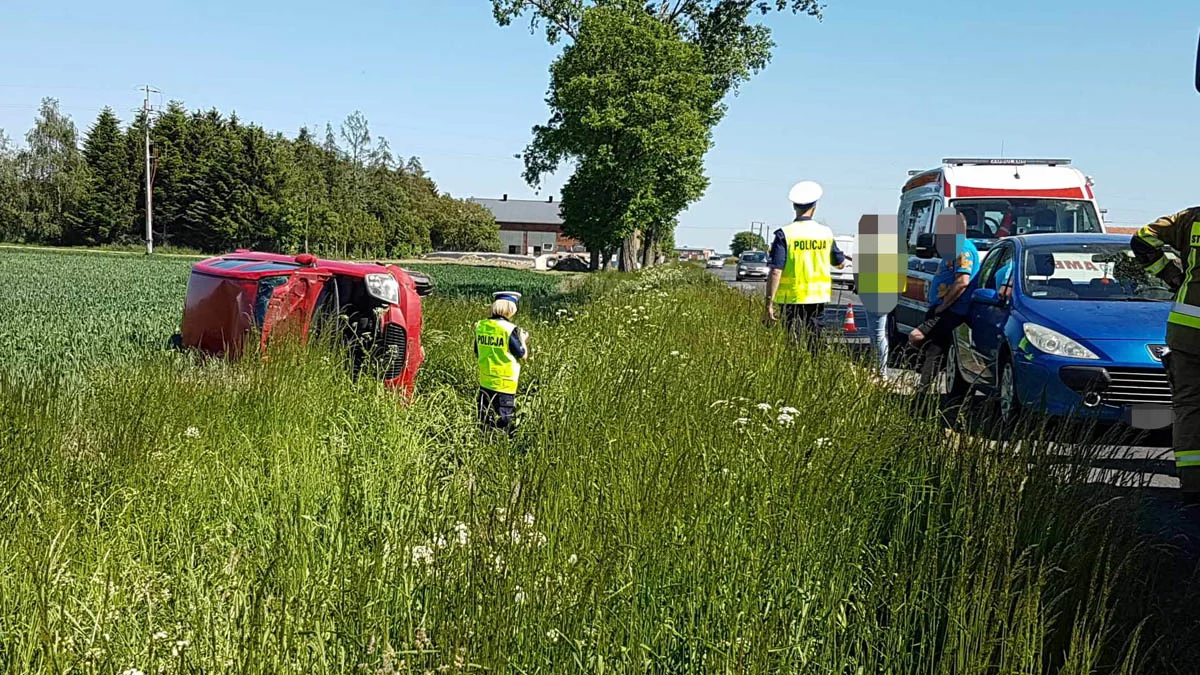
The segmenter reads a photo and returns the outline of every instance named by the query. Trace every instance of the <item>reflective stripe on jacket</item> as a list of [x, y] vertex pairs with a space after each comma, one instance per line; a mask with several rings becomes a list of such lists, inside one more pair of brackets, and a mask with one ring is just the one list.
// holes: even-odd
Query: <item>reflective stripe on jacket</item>
[[829, 303], [832, 297], [831, 256], [834, 241], [831, 228], [812, 220], [800, 220], [781, 228], [787, 243], [787, 261], [782, 271], [775, 301], [780, 304], [810, 304]]
[[509, 342], [516, 325], [506, 320], [493, 318], [477, 322], [475, 326], [476, 337], [475, 342], [477, 357], [479, 384], [483, 388], [506, 394], [516, 394], [521, 368], [519, 361], [510, 351]]

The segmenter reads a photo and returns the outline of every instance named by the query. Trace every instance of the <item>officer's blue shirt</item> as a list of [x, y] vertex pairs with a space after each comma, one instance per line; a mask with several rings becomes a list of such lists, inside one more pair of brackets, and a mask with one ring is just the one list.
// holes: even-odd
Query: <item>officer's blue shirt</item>
[[[940, 305], [944, 296], [948, 293], [956, 278], [960, 274], [968, 274], [972, 282], [976, 278], [979, 266], [979, 252], [973, 243], [968, 239], [964, 239], [962, 249], [957, 256], [949, 259], [944, 259], [939, 265], [938, 271], [930, 284], [927, 298], [931, 308]], [[946, 312], [962, 315], [969, 313], [970, 294], [965, 291]]]
[[[516, 358], [520, 359], [525, 358], [527, 353], [525, 348], [522, 344], [519, 337], [519, 329], [514, 329], [509, 337], [508, 344], [508, 351]], [[504, 317], [499, 315], [494, 315], [489, 318], [493, 320], [510, 321]], [[478, 343], [473, 343], [475, 355], [478, 356]]]
[[[782, 270], [786, 267], [787, 257], [787, 241], [782, 229], [775, 231], [769, 254], [769, 268]], [[832, 244], [830, 256], [831, 264], [835, 266], [843, 263], [845, 259], [844, 253], [838, 247], [835, 240]], [[800, 217], [798, 221], [810, 221], [812, 217]]]

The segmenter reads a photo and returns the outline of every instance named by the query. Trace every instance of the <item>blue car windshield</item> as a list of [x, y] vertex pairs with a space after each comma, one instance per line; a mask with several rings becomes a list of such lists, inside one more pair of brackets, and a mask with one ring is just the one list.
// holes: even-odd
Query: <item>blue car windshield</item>
[[1148, 275], [1134, 257], [1128, 245], [1107, 244], [1070, 243], [1037, 245], [1026, 248], [1022, 268], [1023, 289], [1026, 296], [1036, 299], [1103, 301], [1171, 301], [1174, 295], [1165, 283], [1156, 277]]

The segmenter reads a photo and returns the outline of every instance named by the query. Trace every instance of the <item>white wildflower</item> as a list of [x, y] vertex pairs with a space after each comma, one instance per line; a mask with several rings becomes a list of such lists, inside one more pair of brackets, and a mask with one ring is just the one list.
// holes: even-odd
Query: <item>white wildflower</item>
[[672, 350], [670, 353], [670, 356], [679, 356], [680, 354], [680, 352], [676, 350]]
[[200, 431], [197, 427], [189, 426], [184, 430], [184, 437], [194, 439], [200, 437]]
[[546, 635], [549, 640], [553, 643], [558, 643], [560, 635], [558, 631], [552, 628], [548, 631]]
[[569, 556], [567, 561], [568, 565], [574, 565], [578, 563], [578, 557], [575, 553]]
[[419, 545], [413, 547], [411, 551], [413, 564], [431, 565], [433, 561], [433, 551], [429, 546]]
[[789, 406], [785, 406], [778, 409], [782, 413], [792, 415], [798, 415], [800, 411], [793, 407]]
[[454, 527], [455, 535], [458, 545], [466, 547], [469, 541], [469, 530], [467, 525], [462, 522], [457, 522]]
[[785, 426], [790, 426], [794, 423], [794, 418], [792, 415], [785, 413], [781, 413], [777, 419], [778, 423]]
[[506, 522], [506, 509], [502, 508], [497, 508], [495, 511], [497, 519], [501, 522]]
[[744, 417], [740, 417], [734, 421], [734, 425], [738, 426], [742, 426], [746, 425], [749, 421], [749, 419]]
[[535, 546], [540, 547], [545, 545], [547, 541], [547, 537], [543, 533], [539, 532], [534, 532], [531, 537], [531, 541]]
[[521, 534], [519, 530], [514, 527], [510, 532], [510, 537], [514, 544], [519, 544], [521, 541]]
[[122, 671], [121, 675], [144, 675], [143, 671], [135, 668], [130, 668]]
[[527, 595], [521, 586], [516, 586], [514, 596], [514, 602], [519, 605], [524, 604], [527, 600]]
[[180, 655], [191, 643], [187, 640], [179, 640], [175, 642], [172, 650], [172, 654], [174, 658], [178, 658]]
[[498, 554], [496, 554], [493, 559], [493, 566], [495, 571], [499, 572], [503, 571], [505, 566], [505, 562], [502, 556]]
[[534, 525], [535, 521], [534, 515], [530, 513], [526, 513], [523, 518], [525, 525], [530, 526]]
[[765, 412], [772, 410], [772, 406], [767, 403], [759, 403], [756, 407], [760, 410]]
[[827, 446], [831, 443], [831, 438], [824, 437], [816, 439], [815, 445], [819, 448]]
[[168, 636], [166, 632], [162, 631], [157, 631], [152, 636], [154, 640], [165, 640]]
[[447, 539], [443, 536], [439, 535], [434, 541], [434, 545], [438, 550], [446, 548], [447, 544]]

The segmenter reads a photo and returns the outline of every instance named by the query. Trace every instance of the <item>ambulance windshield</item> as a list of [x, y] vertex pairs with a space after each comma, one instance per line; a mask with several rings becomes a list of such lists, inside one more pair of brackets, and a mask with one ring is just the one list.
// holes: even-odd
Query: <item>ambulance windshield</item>
[[953, 207], [967, 219], [967, 236], [974, 239], [992, 239], [1015, 235], [1041, 233], [1098, 233], [1103, 231], [1093, 205], [1088, 201], [1064, 199], [1005, 199], [986, 198], [957, 200], [953, 202]]
[[[1022, 276], [1024, 294], [1034, 299], [1132, 301], [1169, 301], [1174, 297], [1168, 286], [1158, 278], [1148, 274], [1136, 260], [1128, 245], [1072, 243], [1031, 246], [1026, 249], [1023, 263]], [[1172, 259], [1177, 260], [1177, 256], [1169, 254]]]

